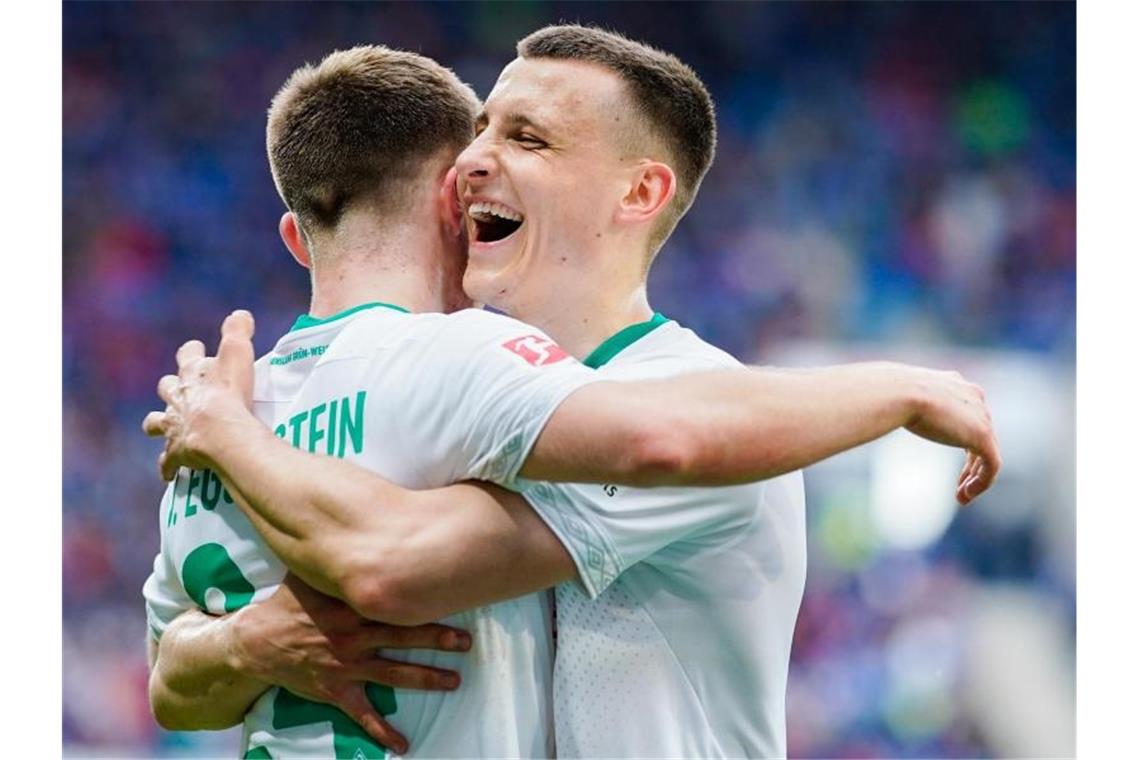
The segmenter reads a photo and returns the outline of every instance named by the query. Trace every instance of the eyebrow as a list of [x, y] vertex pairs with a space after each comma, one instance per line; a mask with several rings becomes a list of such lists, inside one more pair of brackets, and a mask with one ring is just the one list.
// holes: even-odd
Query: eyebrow
[[[530, 127], [545, 133], [551, 132], [546, 126], [530, 117], [516, 111], [506, 113], [502, 120], [507, 128], [511, 128]], [[486, 127], [489, 123], [489, 118], [485, 109], [477, 117], [475, 123], [476, 127]]]

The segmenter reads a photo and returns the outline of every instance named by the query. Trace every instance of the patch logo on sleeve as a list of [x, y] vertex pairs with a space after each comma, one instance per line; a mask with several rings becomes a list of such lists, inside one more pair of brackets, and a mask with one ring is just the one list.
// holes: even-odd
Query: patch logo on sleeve
[[512, 339], [502, 344], [504, 348], [520, 357], [533, 366], [543, 366], [553, 364], [566, 359], [569, 355], [551, 339], [537, 335], [529, 335]]

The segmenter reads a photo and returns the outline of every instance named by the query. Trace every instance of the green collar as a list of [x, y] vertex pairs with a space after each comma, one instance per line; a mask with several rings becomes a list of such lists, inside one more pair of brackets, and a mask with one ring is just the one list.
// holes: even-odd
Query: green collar
[[371, 302], [358, 305], [325, 318], [316, 318], [306, 314], [300, 315], [289, 330], [291, 332], [332, 322], [346, 317], [362, 310], [379, 307], [389, 308], [404, 313], [410, 313], [407, 309], [393, 304], [378, 302]]
[[585, 366], [596, 369], [606, 364], [615, 356], [626, 348], [657, 328], [671, 320], [656, 311], [649, 320], [628, 326], [611, 336], [602, 343], [582, 361]]

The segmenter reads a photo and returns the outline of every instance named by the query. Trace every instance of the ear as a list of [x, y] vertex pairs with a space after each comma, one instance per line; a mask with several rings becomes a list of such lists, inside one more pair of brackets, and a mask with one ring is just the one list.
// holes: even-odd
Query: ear
[[676, 177], [670, 166], [660, 162], [648, 161], [637, 166], [629, 191], [622, 199], [618, 211], [617, 221], [632, 224], [643, 224], [651, 221], [665, 209], [676, 193]]
[[445, 174], [439, 188], [438, 201], [440, 218], [445, 230], [453, 237], [459, 237], [463, 230], [462, 208], [458, 196], [457, 180], [458, 172], [453, 165]]
[[283, 241], [293, 257], [302, 267], [309, 269], [311, 265], [311, 260], [303, 233], [300, 228], [295, 215], [291, 212], [285, 212], [279, 222], [279, 233]]

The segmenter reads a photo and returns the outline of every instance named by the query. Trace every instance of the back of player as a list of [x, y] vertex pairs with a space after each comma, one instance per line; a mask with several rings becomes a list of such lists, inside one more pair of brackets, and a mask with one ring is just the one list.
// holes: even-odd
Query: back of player
[[[781, 757], [786, 754], [785, 692], [792, 635], [805, 581], [806, 547], [802, 475], [797, 471], [762, 483], [728, 488], [633, 489], [622, 486], [530, 484], [523, 494], [556, 532], [576, 560], [580, 583], [564, 583], [556, 590], [558, 643], [555, 668], [555, 723], [559, 757]], [[650, 379], [740, 364], [736, 360], [658, 314], [654, 319], [619, 332], [584, 360], [606, 380]]]
[[[536, 331], [505, 317], [477, 311], [414, 315], [384, 304], [369, 304], [325, 320], [303, 318], [256, 367], [254, 412], [279, 435], [301, 449], [353, 460], [408, 488], [433, 488], [470, 478], [509, 484], [554, 408], [573, 390], [594, 379], [593, 373], [572, 361], [535, 362], [515, 348]], [[552, 656], [549, 595], [536, 594], [453, 616], [443, 621], [471, 632], [474, 646], [466, 655], [428, 650], [415, 652], [416, 662], [459, 671], [464, 682], [459, 692], [404, 691], [369, 685], [369, 697], [410, 741], [410, 755], [428, 757], [548, 756], [552, 749], [550, 700]], [[286, 573], [211, 472], [182, 472], [168, 490], [161, 507], [162, 549], [144, 589], [150, 626], [156, 639], [179, 613], [194, 606], [217, 615], [269, 597]], [[265, 693], [246, 715], [244, 751], [247, 757], [385, 757], [387, 752], [340, 711], [275, 688]]]

